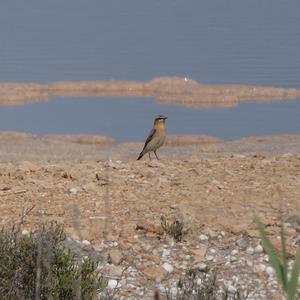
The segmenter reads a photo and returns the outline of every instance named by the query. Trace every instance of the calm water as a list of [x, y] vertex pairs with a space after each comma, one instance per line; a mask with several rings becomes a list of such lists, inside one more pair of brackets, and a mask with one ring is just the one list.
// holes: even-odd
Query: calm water
[[[176, 0], [153, 1], [45, 0], [9, 1], [1, 2], [0, 19], [0, 82], [47, 82], [63, 80], [125, 79], [148, 80], [158, 76], [186, 76], [203, 83], [227, 83], [260, 84], [300, 88], [300, 1], [288, 0], [284, 1], [264, 0], [241, 1], [237, 0], [182, 1]], [[246, 103], [237, 108], [196, 110], [168, 105], [156, 105], [152, 99], [104, 99], [62, 100], [57, 98], [52, 102], [8, 108], [0, 105], [0, 130], [19, 130], [37, 133], [81, 133], [110, 135], [120, 140], [142, 140], [148, 132], [155, 114], [164, 113], [169, 116], [169, 132], [176, 134], [210, 134], [227, 139], [233, 139], [241, 136], [293, 132], [300, 133], [300, 100], [289, 102], [285, 101], [268, 104]]]
[[56, 98], [51, 102], [12, 107], [5, 107], [0, 110], [0, 129], [5, 130], [18, 130], [22, 129], [36, 134], [49, 134], [53, 133], [70, 134], [98, 134], [111, 136], [120, 141], [133, 140], [143, 140], [148, 134], [153, 123], [152, 116], [162, 113], [169, 116], [167, 122], [169, 134], [204, 134], [211, 135], [225, 139], [235, 139], [249, 135], [266, 135], [274, 133], [300, 133], [299, 113], [300, 109], [300, 101], [283, 101], [259, 104], [252, 102], [242, 104], [236, 108], [224, 109], [211, 109], [197, 110], [169, 105], [157, 105], [153, 99], [116, 99], [104, 98], [100, 99], [91, 97], [90, 100], [66, 99]]

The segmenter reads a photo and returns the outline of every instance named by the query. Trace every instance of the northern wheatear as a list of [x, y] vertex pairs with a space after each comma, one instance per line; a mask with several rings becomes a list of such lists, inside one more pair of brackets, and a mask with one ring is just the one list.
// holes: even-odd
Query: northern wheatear
[[168, 118], [162, 115], [160, 115], [154, 119], [154, 125], [145, 143], [144, 147], [137, 160], [139, 160], [147, 153], [149, 153], [149, 159], [151, 160], [150, 152], [152, 152], [153, 151], [158, 161], [159, 159], [157, 155], [156, 150], [160, 148], [164, 143], [166, 137], [165, 120]]

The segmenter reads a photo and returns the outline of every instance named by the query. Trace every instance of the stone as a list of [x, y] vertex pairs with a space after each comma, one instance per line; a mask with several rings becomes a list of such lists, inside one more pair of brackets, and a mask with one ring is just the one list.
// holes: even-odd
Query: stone
[[292, 243], [293, 241], [293, 246], [296, 247], [299, 245], [300, 241], [300, 235], [298, 235], [293, 239]]
[[121, 266], [109, 265], [108, 270], [109, 275], [112, 277], [121, 277], [123, 273], [123, 268]]
[[253, 261], [251, 260], [246, 260], [246, 262], [247, 266], [252, 267], [253, 267]]
[[91, 245], [90, 241], [87, 240], [83, 240], [82, 243], [84, 246], [90, 246]]
[[236, 293], [237, 289], [233, 286], [232, 285], [228, 285], [227, 288], [228, 292], [233, 294]]
[[293, 228], [296, 228], [300, 227], [300, 216], [298, 215], [293, 215], [289, 217], [288, 217], [285, 222], [289, 223]]
[[142, 244], [142, 246], [143, 250], [147, 252], [151, 252], [153, 248], [153, 246], [152, 245], [148, 243], [146, 243]]
[[249, 237], [254, 238], [260, 238], [260, 237], [259, 233], [257, 229], [247, 229], [246, 232]]
[[36, 172], [40, 170], [41, 168], [41, 167], [31, 162], [27, 161], [24, 161], [19, 165], [18, 169], [24, 172]]
[[78, 190], [76, 187], [72, 187], [74, 188], [70, 188], [69, 191], [71, 194], [77, 194]]
[[246, 253], [250, 255], [252, 255], [254, 253], [254, 249], [251, 247], [249, 247], [246, 249]]
[[238, 254], [238, 250], [235, 249], [231, 251], [231, 255], [233, 255], [233, 256]]
[[160, 262], [160, 256], [156, 255], [148, 254], [150, 255], [145, 254], [147, 255], [143, 255], [143, 258], [156, 264], [159, 264]]
[[[178, 288], [176, 287], [172, 287], [169, 292], [170, 292], [170, 293], [172, 297], [171, 299], [177, 299], [177, 297], [176, 297], [178, 293]], [[161, 299], [159, 296], [157, 299]]]
[[123, 240], [119, 241], [119, 247], [123, 250], [129, 250], [131, 248], [131, 244], [129, 242], [125, 241], [121, 241]]
[[171, 250], [169, 249], [163, 249], [162, 256], [163, 257], [165, 257], [170, 256], [171, 252]]
[[263, 264], [259, 264], [254, 266], [254, 271], [259, 272], [264, 272], [266, 270], [266, 266]]
[[[296, 250], [297, 249], [293, 247], [293, 241], [292, 237], [286, 237], [286, 252], [288, 257], [294, 257]], [[271, 242], [272, 243], [274, 247], [277, 252], [277, 253], [281, 253], [282, 247], [281, 239], [279, 239], [272, 237], [274, 238], [270, 238]]]
[[202, 241], [208, 241], [208, 237], [209, 236], [202, 234], [199, 236], [199, 240]]
[[215, 258], [213, 256], [209, 255], [207, 256], [206, 257], [207, 262], [208, 261], [211, 261]]
[[7, 191], [11, 190], [11, 187], [6, 185], [7, 184], [0, 184], [0, 191]]
[[161, 266], [169, 273], [173, 272], [174, 269], [172, 265], [168, 263], [165, 263]]
[[214, 230], [211, 230], [213, 229], [207, 227], [207, 229], [206, 227], [203, 231], [203, 233], [212, 239], [214, 239], [218, 237], [218, 232]]
[[200, 244], [200, 247], [196, 249], [192, 249], [191, 252], [192, 257], [193, 255], [194, 261], [195, 263], [199, 263], [204, 261], [208, 246], [203, 244]]
[[22, 231], [22, 235], [29, 235], [30, 233], [28, 230], [24, 229]]
[[206, 271], [207, 269], [207, 265], [204, 263], [200, 263], [195, 266], [195, 267], [199, 269], [201, 271]]
[[163, 235], [164, 231], [162, 227], [161, 226], [156, 224], [150, 223], [144, 220], [139, 220], [136, 225], [136, 230], [141, 230], [152, 233], [160, 235]]
[[268, 266], [268, 268], [267, 266], [265, 270], [266, 272], [270, 277], [273, 276], [274, 272], [274, 271], [272, 267]]
[[111, 279], [108, 281], [107, 288], [110, 289], [115, 289], [118, 285], [118, 281], [113, 279]]
[[263, 251], [263, 247], [261, 245], [257, 245], [254, 249], [254, 252], [257, 253], [262, 253]]
[[247, 248], [249, 244], [249, 239], [245, 236], [242, 237], [235, 242], [236, 246], [237, 245], [240, 250], [245, 251]]
[[296, 230], [294, 228], [286, 227], [285, 226], [284, 233], [287, 239], [290, 238], [294, 238], [297, 234]]
[[123, 255], [122, 255], [121, 251], [120, 251], [117, 249], [112, 249], [111, 251], [110, 249], [109, 256], [109, 260], [112, 264], [117, 265], [119, 265], [123, 259]]
[[110, 232], [107, 236], [107, 241], [110, 242], [114, 242], [118, 240], [119, 239], [119, 235], [118, 234], [114, 234]]
[[144, 275], [146, 275], [149, 279], [153, 280], [160, 281], [166, 276], [167, 272], [163, 267], [159, 266], [148, 266], [150, 267], [145, 267], [142, 271]]

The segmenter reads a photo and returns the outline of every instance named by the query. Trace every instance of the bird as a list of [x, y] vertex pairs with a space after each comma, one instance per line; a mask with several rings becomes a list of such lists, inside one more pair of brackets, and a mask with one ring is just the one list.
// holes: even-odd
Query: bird
[[142, 151], [141, 152], [136, 160], [140, 160], [147, 152], [149, 155], [149, 159], [151, 160], [150, 152], [154, 152], [154, 153], [158, 161], [159, 159], [156, 152], [164, 143], [166, 136], [165, 122], [167, 118], [166, 116], [160, 115], [156, 117], [154, 121], [154, 125], [146, 141]]

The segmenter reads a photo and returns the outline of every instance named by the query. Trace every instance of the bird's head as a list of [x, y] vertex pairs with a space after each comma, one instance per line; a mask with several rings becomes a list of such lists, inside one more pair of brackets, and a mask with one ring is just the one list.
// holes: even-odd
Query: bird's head
[[166, 121], [167, 117], [163, 115], [158, 115], [155, 119], [154, 124], [158, 124], [157, 125], [161, 124], [165, 124], [165, 119]]

